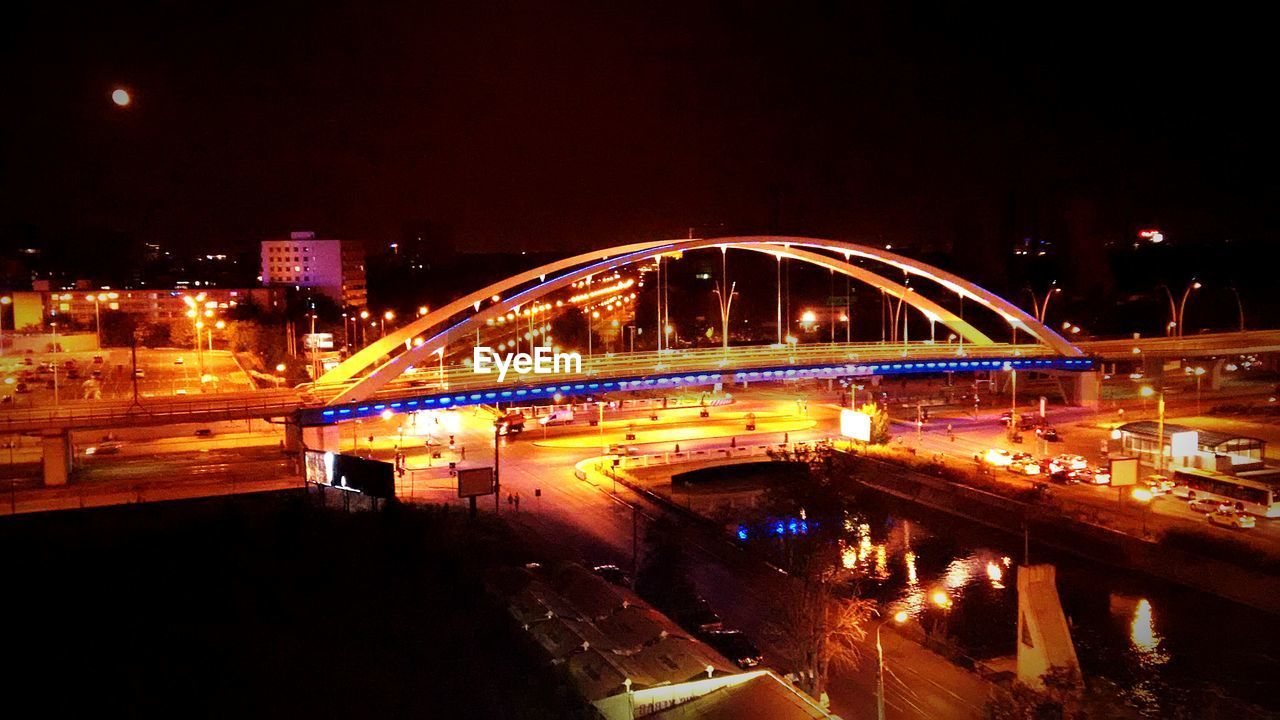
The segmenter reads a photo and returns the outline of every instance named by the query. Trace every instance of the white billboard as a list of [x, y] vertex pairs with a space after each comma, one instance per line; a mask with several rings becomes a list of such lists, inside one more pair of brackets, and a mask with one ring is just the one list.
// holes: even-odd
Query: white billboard
[[1175, 458], [1184, 458], [1196, 455], [1198, 450], [1198, 432], [1194, 430], [1172, 433], [1170, 437], [1171, 447], [1171, 455]]
[[871, 416], [865, 413], [847, 408], [843, 408], [841, 412], [841, 434], [845, 437], [864, 442], [870, 442], [871, 426]]

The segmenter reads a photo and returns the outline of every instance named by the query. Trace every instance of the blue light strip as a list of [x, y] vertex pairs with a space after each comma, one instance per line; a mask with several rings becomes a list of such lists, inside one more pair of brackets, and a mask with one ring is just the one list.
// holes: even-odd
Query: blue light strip
[[[434, 394], [402, 398], [390, 404], [390, 408], [398, 408], [402, 404], [409, 407], [462, 407], [494, 401], [500, 393], [502, 398], [550, 397], [558, 392], [568, 396], [587, 395], [604, 390], [633, 390], [657, 387], [679, 387], [794, 378], [816, 379], [881, 375], [896, 375], [978, 370], [1003, 370], [1010, 369], [1088, 371], [1095, 367], [1092, 359], [1038, 358], [993, 359], [916, 361], [903, 363], [837, 364], [826, 363], [802, 366], [787, 366], [720, 373], [677, 373], [621, 378], [605, 381], [564, 384], [548, 383], [508, 389], [494, 388], [454, 395]], [[338, 421], [379, 415], [387, 404], [363, 405], [353, 403], [336, 407], [305, 409], [301, 411], [302, 425], [323, 425]]]

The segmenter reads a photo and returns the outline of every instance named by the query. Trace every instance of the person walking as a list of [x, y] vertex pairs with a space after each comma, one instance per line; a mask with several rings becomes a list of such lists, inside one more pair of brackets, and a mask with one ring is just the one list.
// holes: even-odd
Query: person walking
[[518, 489], [514, 494], [514, 503], [515, 511], [518, 512], [520, 503], [520, 495]]

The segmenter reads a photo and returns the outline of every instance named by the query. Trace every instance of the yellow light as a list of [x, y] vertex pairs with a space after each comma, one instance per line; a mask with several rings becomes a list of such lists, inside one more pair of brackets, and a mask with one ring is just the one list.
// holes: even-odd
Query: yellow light
[[195, 318], [196, 316], [196, 311], [193, 309], [187, 311], [186, 315], [190, 318]]
[[92, 302], [96, 300], [96, 297], [93, 295], [86, 295], [85, 298], [86, 301]]
[[0, 304], [7, 305], [11, 304], [12, 300], [11, 296], [0, 297]]
[[947, 594], [942, 590], [938, 590], [931, 595], [931, 599], [934, 603], [936, 605], [941, 608], [948, 608], [951, 604], [951, 600]]
[[816, 314], [812, 311], [806, 311], [802, 314], [801, 321], [807, 323], [812, 323], [816, 321]]
[[395, 316], [394, 312], [389, 310], [384, 313], [385, 320], [389, 321], [393, 320]]
[[213, 312], [212, 310], [205, 310], [204, 312], [204, 316], [207, 317], [212, 317], [214, 313]]
[[428, 314], [428, 310], [427, 306], [420, 306], [418, 309], [418, 313], [420, 316], [424, 316]]
[[1149, 386], [1142, 386], [1140, 390], [1140, 394], [1145, 397], [1149, 397], [1155, 394], [1155, 392], [1153, 388]]
[[901, 624], [906, 622], [909, 618], [908, 614], [905, 610], [901, 610], [894, 614], [893, 619], [896, 623]]
[[388, 420], [392, 418], [394, 414], [392, 410], [388, 409], [384, 409], [381, 414], [381, 418], [384, 420]]
[[223, 320], [219, 320], [215, 323], [215, 327], [218, 329], [224, 329], [225, 327], [225, 323]]
[[1133, 498], [1141, 502], [1150, 502], [1154, 496], [1152, 492], [1146, 488], [1136, 487], [1130, 492]]
[[286, 369], [286, 365], [283, 363], [278, 363], [275, 368], [277, 372], [284, 372]]
[[421, 337], [415, 337], [413, 340], [413, 344], [415, 347], [420, 346], [424, 344], [424, 339]]
[[111, 96], [113, 103], [120, 107], [127, 107], [131, 102], [131, 96], [124, 88], [117, 88], [112, 91]]
[[369, 314], [367, 310], [362, 310], [360, 313], [360, 318], [363, 319], [367, 319], [369, 318]]

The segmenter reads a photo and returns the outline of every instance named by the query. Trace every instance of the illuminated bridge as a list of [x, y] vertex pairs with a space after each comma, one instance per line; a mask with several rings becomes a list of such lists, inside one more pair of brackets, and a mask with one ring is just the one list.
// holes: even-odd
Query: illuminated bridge
[[[1094, 366], [1085, 353], [1009, 301], [939, 268], [882, 249], [836, 241], [796, 237], [751, 236], [647, 242], [605, 249], [554, 262], [482, 288], [416, 320], [365, 347], [314, 383], [310, 395], [324, 407], [310, 406], [302, 411], [302, 424], [324, 424], [386, 412], [484, 403], [525, 401], [562, 395], [587, 395], [612, 391], [795, 379], [1013, 369], [1084, 372]], [[923, 316], [931, 328], [941, 325], [950, 333], [946, 342], [906, 340], [906, 316], [902, 315], [903, 336], [889, 343], [794, 343], [585, 355], [581, 373], [554, 376], [528, 375], [498, 383], [495, 375], [476, 374], [468, 365], [473, 347], [503, 336], [502, 325], [517, 328], [515, 347], [519, 348], [519, 330], [538, 330], [539, 313], [554, 313], [548, 296], [586, 286], [593, 278], [640, 266], [661, 268], [661, 262], [694, 250], [752, 251], [816, 266], [872, 286]], [[1020, 331], [1028, 343], [999, 343], [948, 306], [947, 299], [987, 310], [1016, 339]], [[909, 285], [913, 277], [934, 284], [939, 300]], [[905, 279], [899, 283], [860, 263], [883, 264]], [[535, 336], [524, 333], [530, 350]]]

